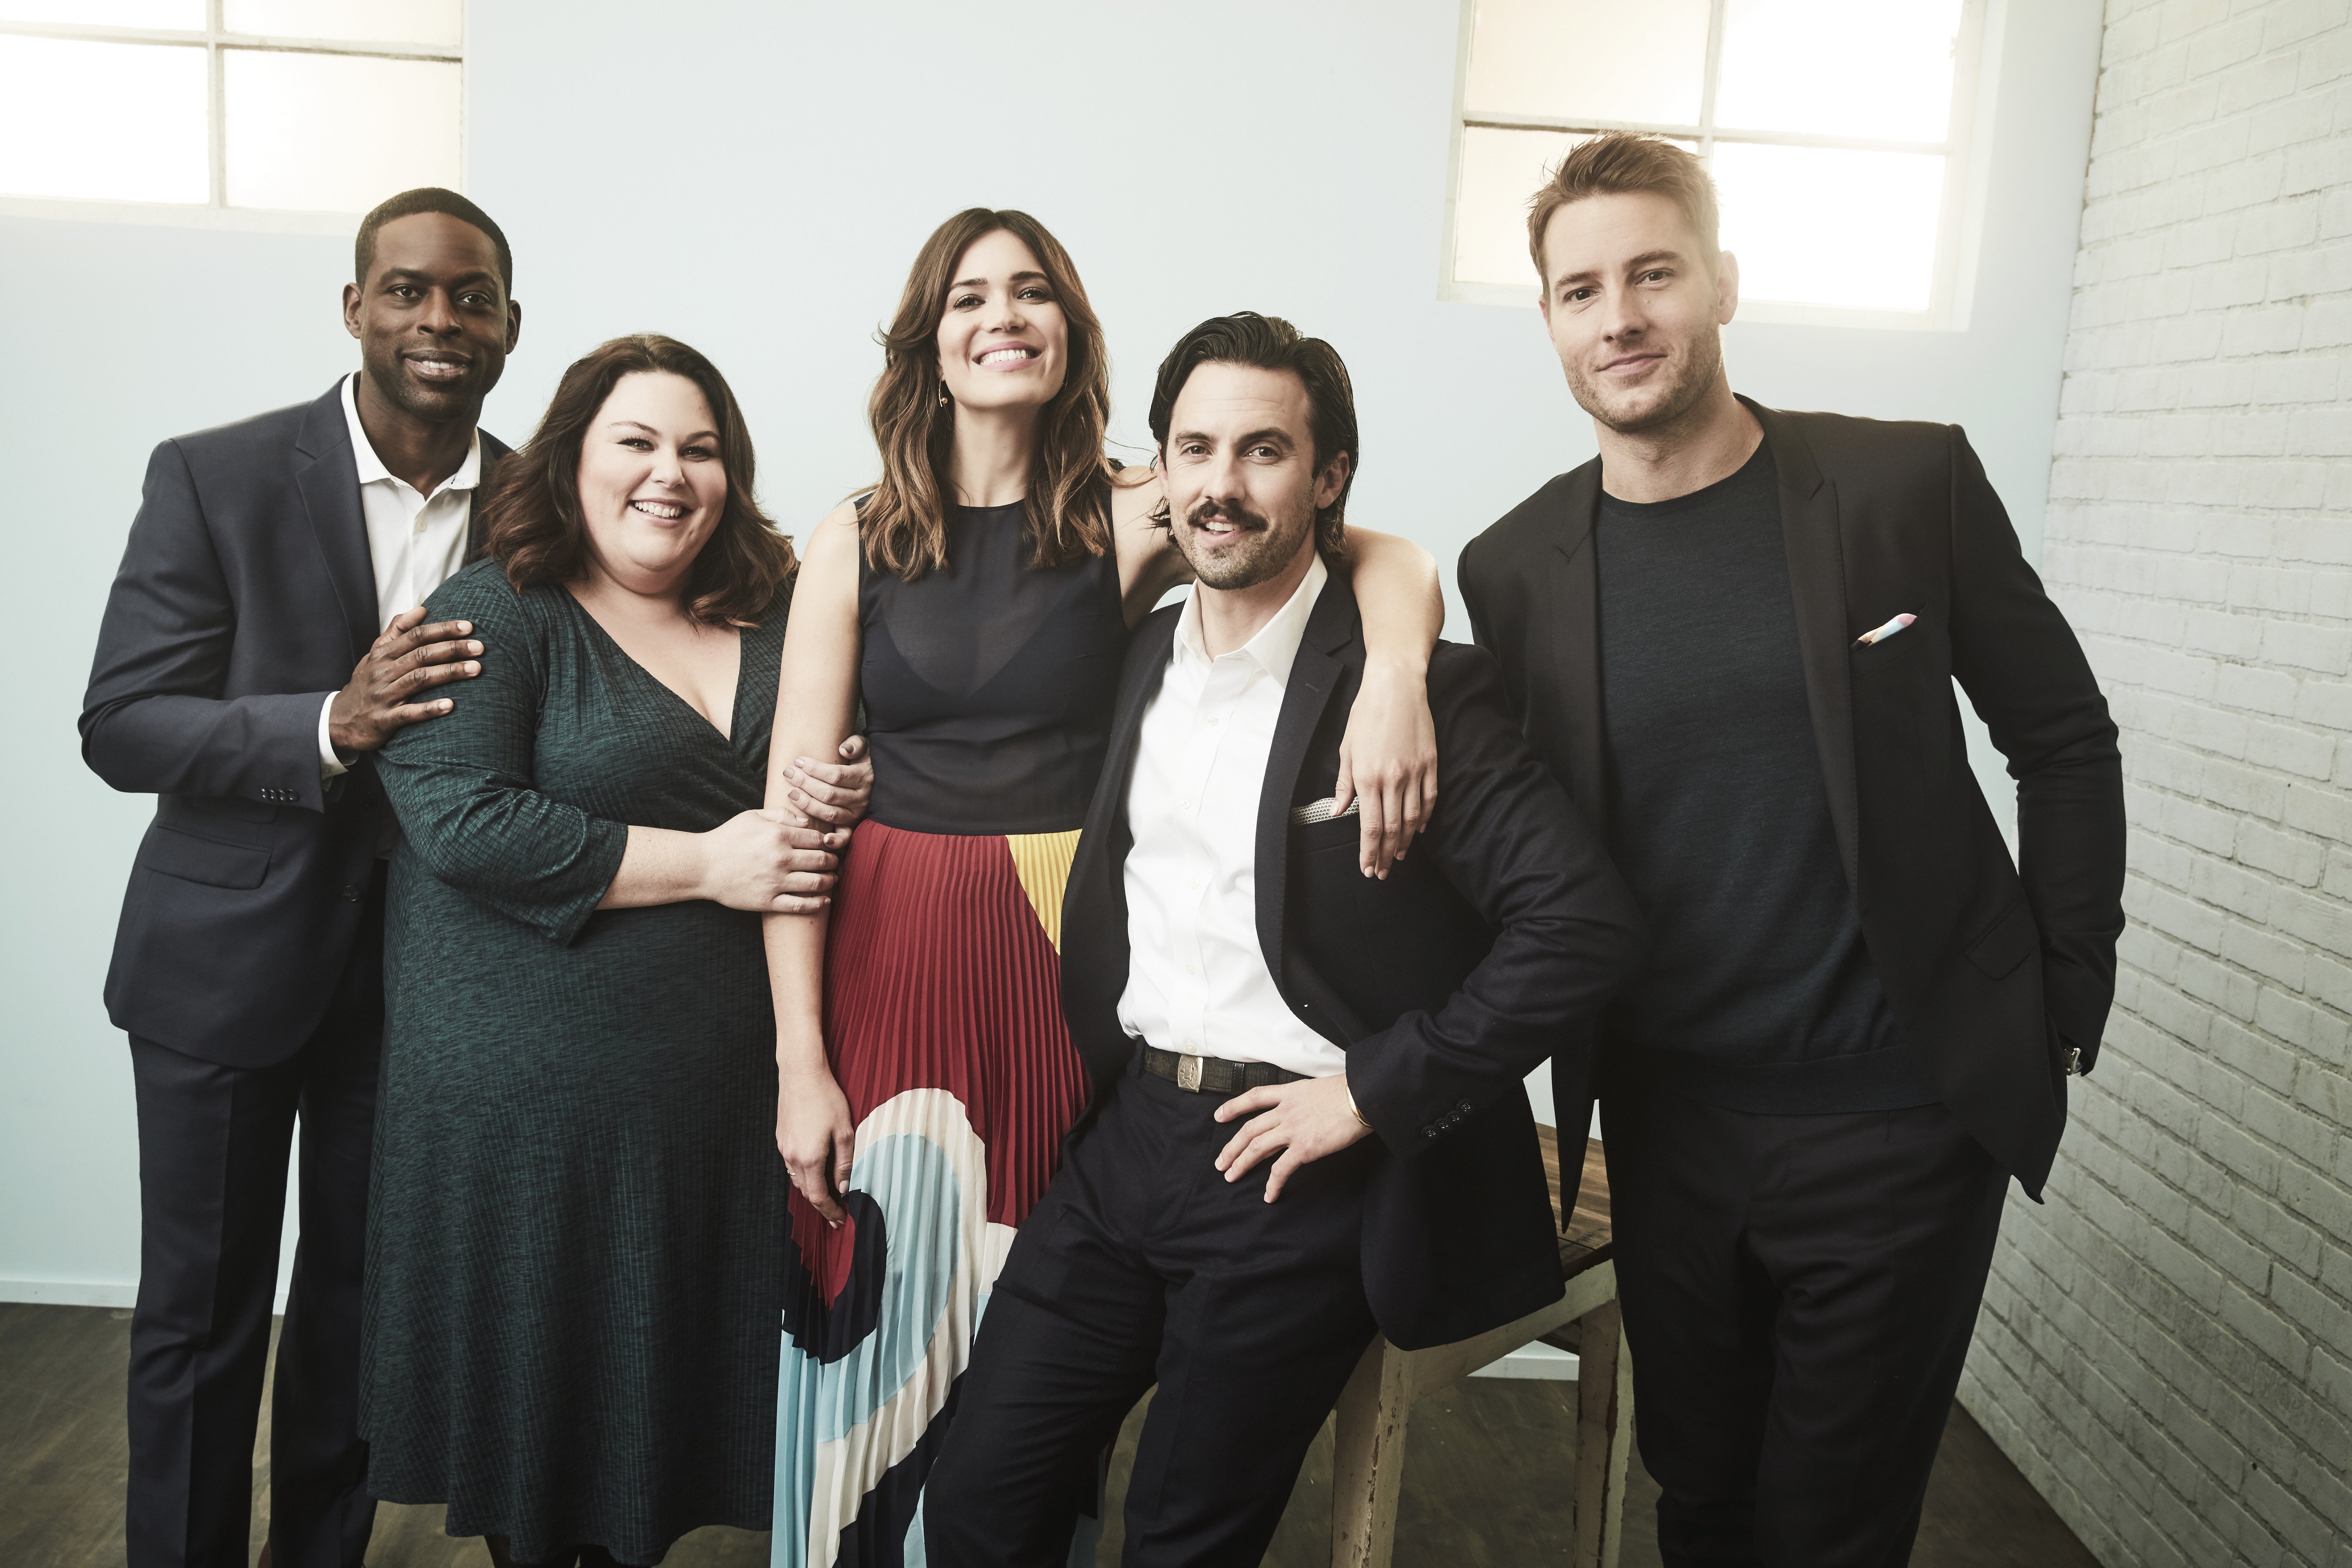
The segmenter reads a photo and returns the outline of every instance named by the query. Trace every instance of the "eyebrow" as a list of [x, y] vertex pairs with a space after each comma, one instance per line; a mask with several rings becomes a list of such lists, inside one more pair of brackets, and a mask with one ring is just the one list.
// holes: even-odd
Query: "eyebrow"
[[[1628, 272], [1662, 261], [1680, 262], [1684, 259], [1680, 252], [1670, 249], [1655, 249], [1635, 257], [1624, 266]], [[1554, 289], [1569, 283], [1591, 281], [1599, 278], [1603, 268], [1586, 268], [1571, 273], [1564, 274], [1555, 280]]]
[[[1030, 270], [1013, 273], [1010, 280], [1016, 284], [1027, 280], [1048, 281], [1042, 271]], [[956, 281], [950, 285], [950, 289], [978, 288], [985, 286], [988, 281], [985, 278], [975, 277]]]
[[[427, 282], [436, 281], [432, 274], [417, 269], [394, 268], [386, 269], [381, 280], [385, 282], [415, 280]], [[461, 287], [466, 285], [493, 281], [495, 275], [489, 271], [478, 269], [459, 275], [450, 281], [450, 287]]]
[[[1234, 444], [1238, 447], [1269, 441], [1293, 447], [1299, 443], [1290, 432], [1280, 427], [1265, 427], [1236, 437]], [[1202, 440], [1213, 443], [1216, 437], [1205, 432], [1194, 430], [1172, 432], [1171, 441]]]
[[[659, 437], [660, 433], [653, 427], [641, 422], [630, 419], [616, 419], [607, 423], [614, 427], [625, 427], [642, 431], [650, 436]], [[682, 437], [687, 441], [708, 440], [716, 443], [719, 438], [715, 431], [705, 429]]]

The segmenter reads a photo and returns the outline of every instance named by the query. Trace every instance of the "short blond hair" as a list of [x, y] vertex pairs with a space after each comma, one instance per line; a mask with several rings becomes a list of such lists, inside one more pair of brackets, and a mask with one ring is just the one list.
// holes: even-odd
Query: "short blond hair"
[[1702, 162], [1691, 153], [1656, 136], [1611, 131], [1583, 142], [1571, 150], [1529, 202], [1528, 237], [1531, 257], [1540, 279], [1549, 287], [1543, 237], [1551, 216], [1567, 205], [1599, 195], [1645, 193], [1665, 196], [1680, 209], [1701, 240], [1705, 260], [1711, 268], [1719, 252], [1719, 215], [1716, 188]]

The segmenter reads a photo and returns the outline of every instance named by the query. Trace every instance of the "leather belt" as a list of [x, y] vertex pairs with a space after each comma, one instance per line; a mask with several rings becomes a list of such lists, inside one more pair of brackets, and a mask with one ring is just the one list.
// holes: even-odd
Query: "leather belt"
[[1221, 1095], [1237, 1094], [1252, 1088], [1301, 1081], [1306, 1076], [1264, 1062], [1242, 1063], [1221, 1058], [1188, 1055], [1145, 1046], [1140, 1048], [1143, 1069], [1191, 1092]]

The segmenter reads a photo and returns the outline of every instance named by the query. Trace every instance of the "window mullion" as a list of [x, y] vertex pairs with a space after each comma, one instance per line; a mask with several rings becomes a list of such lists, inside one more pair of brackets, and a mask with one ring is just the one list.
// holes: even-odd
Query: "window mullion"
[[207, 0], [207, 40], [206, 45], [208, 77], [207, 136], [210, 205], [224, 209], [227, 206], [226, 196], [225, 87], [225, 62], [221, 42], [225, 28], [225, 0]]
[[1726, 20], [1727, 0], [1711, 0], [1699, 120], [1698, 156], [1711, 168], [1714, 146], [1717, 96]]

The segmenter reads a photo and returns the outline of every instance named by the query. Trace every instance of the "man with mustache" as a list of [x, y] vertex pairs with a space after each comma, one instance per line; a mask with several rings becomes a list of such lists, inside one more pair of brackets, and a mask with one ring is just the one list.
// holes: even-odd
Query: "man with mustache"
[[1408, 1347], [1455, 1341], [1540, 1308], [1561, 1291], [1554, 1226], [1522, 1079], [1617, 984], [1640, 942], [1625, 892], [1588, 829], [1524, 744], [1486, 655], [1439, 642], [1428, 677], [1444, 790], [1426, 833], [1384, 881], [1360, 873], [1352, 819], [1331, 812], [1339, 744], [1365, 661], [1356, 603], [1338, 547], [1358, 446], [1349, 380], [1336, 353], [1281, 321], [1248, 313], [1202, 322], [1161, 365], [1150, 416], [1175, 542], [1198, 574], [1188, 604], [1158, 612], [1130, 643], [1103, 776], [1087, 820], [1063, 909], [1065, 1012], [1095, 1087], [1056, 1178], [1015, 1239], [988, 1302], [951, 1431], [926, 1489], [926, 1554], [934, 1565], [1063, 1563], [1086, 1476], [1138, 1396], [1157, 1384], [1127, 1497], [1129, 1565], [1253, 1563], [1265, 1553], [1308, 1444], [1376, 1331]]
[[370, 763], [389, 735], [447, 711], [486, 650], [466, 622], [425, 623], [421, 601], [469, 556], [476, 500], [508, 448], [476, 426], [520, 330], [509, 247], [495, 222], [462, 195], [426, 187], [392, 197], [362, 220], [341, 310], [362, 365], [314, 401], [160, 445], [104, 616], [80, 726], [86, 762], [115, 789], [158, 795], [158, 810], [134, 860], [105, 992], [110, 1018], [131, 1036], [141, 1152], [142, 1268], [131, 1336], [127, 1545], [130, 1568], [206, 1568], [247, 1562], [255, 1432], [268, 1351], [290, 1138], [300, 1119], [299, 1240], [279, 1345], [272, 1415], [269, 1540], [262, 1561], [278, 1568], [359, 1568], [373, 1519], [357, 1419], [361, 1274], [383, 1010], [383, 853], [395, 829]]
[[[1611, 133], [1579, 144], [1535, 199], [1528, 226], [1544, 318], [1576, 401], [1593, 418], [1600, 458], [1550, 482], [1465, 549], [1457, 575], [1480, 645], [1494, 651], [1535, 751], [1602, 832], [1657, 937], [1645, 965], [1602, 1016], [1596, 1059], [1642, 1455], [1661, 1487], [1658, 1535], [1669, 1568], [1759, 1563], [1859, 1568], [1906, 1563], [1983, 1289], [2008, 1180], [2038, 1198], [2065, 1120], [2065, 1076], [2091, 1068], [2112, 996], [2125, 862], [2117, 732], [2074, 634], [2042, 593], [1978, 459], [1958, 427], [1780, 412], [1732, 395], [1718, 336], [1738, 308], [1738, 262], [1718, 247], [1713, 184], [1695, 156], [1661, 140]], [[1958, 679], [2017, 778], [2019, 863], [2014, 865], [1969, 768], [1953, 681]], [[1560, 1126], [1583, 1126], [1590, 1100], [1560, 1081]]]

